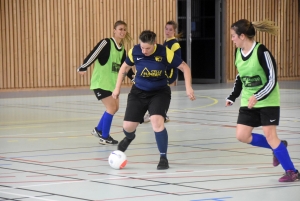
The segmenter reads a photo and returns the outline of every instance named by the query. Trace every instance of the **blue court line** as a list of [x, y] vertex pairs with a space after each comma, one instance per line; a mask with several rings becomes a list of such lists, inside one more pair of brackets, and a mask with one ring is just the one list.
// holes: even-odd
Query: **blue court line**
[[225, 201], [225, 199], [233, 198], [231, 197], [223, 197], [221, 198], [209, 198], [205, 199], [191, 200], [192, 201]]
[[0, 164], [0, 166], [7, 166], [12, 164]]

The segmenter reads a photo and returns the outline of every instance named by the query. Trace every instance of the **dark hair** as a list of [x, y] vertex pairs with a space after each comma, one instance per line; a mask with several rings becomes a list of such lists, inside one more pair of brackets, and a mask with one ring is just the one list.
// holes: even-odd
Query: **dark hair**
[[141, 33], [139, 37], [139, 40], [144, 43], [148, 43], [152, 45], [153, 44], [156, 42], [156, 34], [153, 32], [149, 30], [145, 30], [142, 32]]
[[274, 26], [274, 22], [272, 21], [267, 20], [251, 22], [245, 19], [242, 19], [237, 21], [231, 25], [231, 29], [233, 29], [239, 37], [242, 33], [243, 34], [250, 39], [251, 39], [255, 36], [256, 32], [256, 30], [259, 31], [266, 32], [275, 35], [277, 34], [278, 27], [276, 26]]

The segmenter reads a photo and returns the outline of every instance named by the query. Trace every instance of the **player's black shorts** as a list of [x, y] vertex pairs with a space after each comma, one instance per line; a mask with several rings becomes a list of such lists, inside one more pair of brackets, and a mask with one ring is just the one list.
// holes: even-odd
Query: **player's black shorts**
[[153, 91], [145, 91], [138, 88], [134, 85], [133, 85], [129, 94], [128, 93], [127, 105], [124, 119], [125, 121], [138, 122], [140, 123], [148, 109], [150, 115], [160, 115], [166, 118], [166, 114], [169, 108], [171, 97], [171, 91], [169, 86], [167, 86], [159, 90]]
[[241, 124], [253, 127], [265, 126], [272, 125], [279, 125], [280, 113], [280, 107], [270, 107], [258, 108], [254, 108], [250, 109], [246, 107], [240, 107], [239, 112], [237, 123], [237, 124]]
[[99, 100], [103, 99], [112, 95], [112, 92], [110, 91], [105, 90], [98, 88], [99, 89], [95, 89], [93, 90], [97, 99]]

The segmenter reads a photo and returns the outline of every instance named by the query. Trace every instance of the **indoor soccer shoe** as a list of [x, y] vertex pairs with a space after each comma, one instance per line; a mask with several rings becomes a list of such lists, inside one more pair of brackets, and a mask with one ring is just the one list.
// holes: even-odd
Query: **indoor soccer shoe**
[[102, 144], [106, 145], [107, 144], [118, 144], [118, 141], [113, 139], [111, 136], [107, 136], [109, 137], [106, 139], [101, 136], [100, 139], [99, 143]]
[[166, 123], [170, 121], [169, 116], [166, 116], [165, 120], [165, 124]]
[[[279, 165], [280, 163], [274, 154], [274, 151], [273, 154], [273, 166], [275, 167]], [[282, 139], [282, 143], [287, 147], [288, 145], [287, 141], [283, 140]]]
[[164, 170], [169, 168], [169, 166], [167, 158], [163, 157], [160, 157], [160, 160], [157, 167], [157, 170]]
[[125, 152], [128, 147], [132, 141], [133, 141], [135, 137], [133, 139], [129, 139], [126, 137], [121, 141], [120, 142], [118, 145], [118, 150], [123, 151], [121, 152]]
[[284, 176], [279, 179], [279, 182], [290, 182], [299, 181], [300, 179], [300, 175], [298, 171], [296, 172], [292, 170], [288, 170]]
[[148, 112], [144, 117], [144, 123], [146, 123], [150, 122], [150, 114]]
[[99, 143], [102, 144], [118, 144], [118, 141], [114, 140], [111, 136], [107, 136], [109, 137], [106, 139], [102, 137], [102, 132], [97, 130], [97, 128], [95, 127], [92, 132], [91, 134], [95, 136], [96, 137], [100, 138], [100, 139]]
[[96, 137], [101, 138], [102, 136], [102, 132], [97, 130], [96, 126], [91, 133], [93, 135]]

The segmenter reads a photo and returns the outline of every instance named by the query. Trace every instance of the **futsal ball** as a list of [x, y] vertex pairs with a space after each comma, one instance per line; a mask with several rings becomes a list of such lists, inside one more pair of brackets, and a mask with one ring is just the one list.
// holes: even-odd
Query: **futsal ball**
[[115, 151], [113, 151], [110, 155], [108, 159], [109, 164], [112, 168], [117, 169], [121, 169], [125, 167], [127, 163], [127, 158], [124, 152], [117, 150]]

